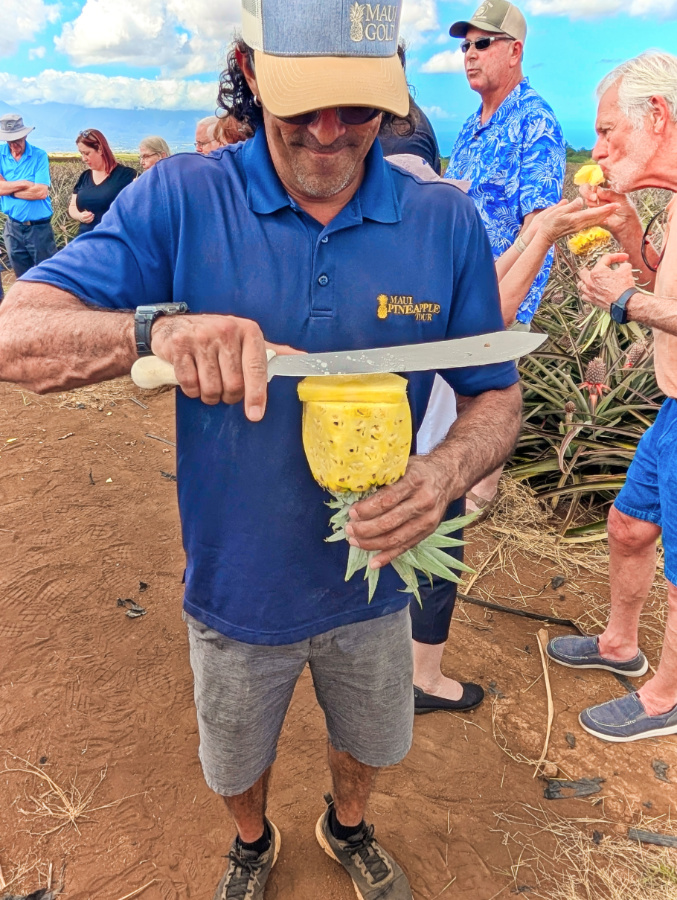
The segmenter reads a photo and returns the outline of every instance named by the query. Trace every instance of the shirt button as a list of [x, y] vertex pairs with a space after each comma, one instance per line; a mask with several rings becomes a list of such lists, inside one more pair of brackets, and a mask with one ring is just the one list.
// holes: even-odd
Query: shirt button
[[322, 274], [318, 279], [318, 284], [321, 286], [325, 286], [329, 283], [329, 279], [327, 275], [326, 274]]
[[327, 236], [323, 236], [325, 237], [321, 238], [321, 243], [325, 244], [328, 243], [329, 239], [329, 237]]

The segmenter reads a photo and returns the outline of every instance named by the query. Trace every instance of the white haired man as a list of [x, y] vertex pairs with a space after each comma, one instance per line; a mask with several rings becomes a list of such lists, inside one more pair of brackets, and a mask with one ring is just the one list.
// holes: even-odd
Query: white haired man
[[605, 255], [592, 270], [580, 272], [581, 297], [609, 313], [616, 322], [636, 321], [654, 329], [656, 374], [659, 386], [667, 397], [655, 422], [641, 440], [623, 488], [609, 514], [611, 613], [606, 629], [599, 637], [559, 637], [551, 641], [547, 651], [553, 660], [572, 668], [600, 668], [634, 678], [645, 674], [649, 664], [638, 646], [638, 620], [655, 575], [657, 538], [662, 534], [668, 590], [668, 615], [661, 659], [656, 674], [636, 692], [582, 711], [579, 721], [586, 731], [607, 741], [622, 742], [677, 733], [677, 439], [677, 232], [673, 226], [677, 206], [674, 198], [668, 207], [669, 223], [661, 254], [646, 237], [638, 215], [627, 194], [638, 189], [652, 187], [677, 191], [677, 56], [653, 50], [619, 66], [599, 84], [598, 139], [592, 155], [603, 169], [608, 188], [586, 188], [581, 191], [590, 206], [617, 202], [621, 206], [605, 223], [625, 252]]
[[215, 135], [215, 129], [219, 120], [217, 116], [208, 116], [199, 120], [196, 126], [195, 141], [195, 148], [198, 153], [207, 155], [221, 146]]

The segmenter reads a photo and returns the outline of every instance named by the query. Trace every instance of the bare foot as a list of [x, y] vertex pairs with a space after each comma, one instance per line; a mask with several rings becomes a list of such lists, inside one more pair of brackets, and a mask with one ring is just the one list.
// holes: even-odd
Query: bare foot
[[456, 701], [460, 700], [463, 694], [463, 688], [461, 684], [455, 680], [439, 674], [438, 678], [433, 681], [418, 680], [415, 671], [414, 676], [414, 684], [426, 693], [438, 697], [450, 700]]

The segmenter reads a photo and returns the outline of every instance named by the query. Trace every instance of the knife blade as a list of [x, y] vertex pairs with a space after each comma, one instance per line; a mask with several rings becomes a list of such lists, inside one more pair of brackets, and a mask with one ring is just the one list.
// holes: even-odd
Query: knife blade
[[[304, 377], [310, 375], [365, 374], [425, 371], [494, 364], [516, 359], [534, 351], [546, 340], [547, 335], [513, 331], [505, 331], [459, 339], [371, 349], [292, 355], [278, 355], [272, 350], [268, 350], [268, 380], [275, 376]], [[157, 357], [149, 356], [136, 360], [130, 373], [137, 386], [145, 389], [178, 384], [172, 365]]]

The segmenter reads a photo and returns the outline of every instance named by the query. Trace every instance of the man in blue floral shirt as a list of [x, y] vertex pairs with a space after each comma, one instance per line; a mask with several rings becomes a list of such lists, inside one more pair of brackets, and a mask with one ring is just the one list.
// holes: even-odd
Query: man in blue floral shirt
[[[565, 171], [566, 155], [563, 134], [552, 109], [529, 84], [522, 71], [522, 58], [527, 26], [520, 10], [507, 0], [485, 0], [469, 21], [456, 22], [450, 29], [451, 36], [463, 38], [461, 48], [465, 55], [465, 70], [471, 88], [480, 94], [482, 103], [478, 111], [466, 121], [452, 151], [446, 177], [471, 181], [470, 190], [488, 233], [494, 256], [498, 258], [512, 246], [522, 250], [519, 234], [538, 210], [553, 205], [561, 199]], [[528, 324], [536, 312], [549, 276], [553, 255], [552, 249], [516, 315], [517, 322]]]

